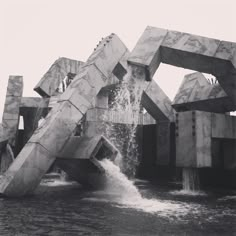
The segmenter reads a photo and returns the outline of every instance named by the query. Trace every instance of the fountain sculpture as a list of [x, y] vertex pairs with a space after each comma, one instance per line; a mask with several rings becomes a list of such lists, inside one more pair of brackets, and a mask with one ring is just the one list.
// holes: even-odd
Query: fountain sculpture
[[[22, 196], [33, 193], [50, 166], [55, 163], [77, 181], [85, 185], [97, 186], [101, 182], [104, 171], [98, 160], [106, 158], [114, 160], [119, 152], [124, 156], [122, 165], [125, 172], [133, 172], [126, 163], [130, 163], [136, 167], [140, 164], [142, 171], [153, 173], [159, 168], [170, 168], [171, 172], [175, 168], [183, 168], [184, 186], [190, 186], [186, 181], [190, 172], [194, 173], [194, 179], [198, 179], [197, 174], [199, 169], [220, 167], [224, 169], [236, 170], [236, 118], [228, 113], [236, 110], [236, 43], [222, 41], [184, 33], [151, 27], [147, 27], [131, 53], [114, 33], [102, 40], [98, 45], [85, 63], [67, 58], [61, 58], [57, 60], [39, 82], [34, 90], [42, 96], [37, 98], [22, 97], [23, 87], [23, 78], [19, 76], [10, 76], [8, 85], [2, 124], [0, 131], [0, 154], [3, 159], [3, 153], [12, 159], [11, 148], [16, 157], [10, 166], [3, 174], [0, 180], [0, 193], [7, 196]], [[199, 72], [186, 75], [173, 102], [173, 104], [152, 78], [161, 62], [176, 66], [194, 70]], [[210, 84], [200, 72], [213, 74], [220, 84]], [[20, 115], [24, 118], [24, 132], [18, 129]], [[38, 122], [43, 118], [43, 122]]]

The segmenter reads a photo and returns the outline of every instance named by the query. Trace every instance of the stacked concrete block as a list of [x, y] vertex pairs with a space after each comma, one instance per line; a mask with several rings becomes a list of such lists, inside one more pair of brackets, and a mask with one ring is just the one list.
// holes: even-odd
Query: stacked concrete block
[[[72, 82], [63, 94], [58, 102], [52, 109], [43, 123], [39, 126], [18, 156], [16, 160], [5, 174], [0, 184], [0, 193], [11, 196], [20, 196], [32, 193], [39, 183], [41, 178], [46, 172], [62, 149], [66, 142], [74, 131], [88, 109], [92, 107], [94, 100], [100, 89], [106, 85], [110, 75], [116, 65], [125, 53], [127, 49], [116, 35], [111, 35], [102, 41], [101, 45], [94, 51]], [[49, 96], [53, 95], [57, 86], [52, 86], [49, 79], [45, 79], [45, 86], [38, 86], [40, 93]], [[16, 192], [16, 184], [18, 187]]]
[[176, 66], [194, 70], [206, 73], [213, 74], [218, 80], [223, 89], [232, 101], [236, 109], [236, 44], [231, 42], [227, 42], [186, 33], [161, 29], [148, 26], [145, 30], [134, 49], [131, 53], [128, 59], [129, 64], [138, 65], [144, 68], [146, 72], [146, 80], [150, 80], [161, 62]]
[[203, 74], [197, 72], [185, 76], [183, 81], [175, 97], [172, 105], [174, 109], [178, 112], [190, 110], [197, 110], [213, 112], [219, 113], [223, 113], [233, 111], [235, 107], [231, 99], [227, 95], [224, 91], [219, 84], [209, 84]]
[[20, 112], [20, 106], [23, 90], [23, 80], [22, 76], [10, 76], [9, 78], [5, 103], [3, 114], [2, 123], [3, 126], [5, 131], [9, 137], [9, 142], [12, 147], [16, 147], [16, 140], [19, 122]]

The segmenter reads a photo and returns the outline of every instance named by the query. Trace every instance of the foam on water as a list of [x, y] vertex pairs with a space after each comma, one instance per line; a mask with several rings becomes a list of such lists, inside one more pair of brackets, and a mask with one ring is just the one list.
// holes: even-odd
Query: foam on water
[[40, 184], [42, 186], [51, 186], [49, 187], [62, 186], [71, 185], [75, 184], [75, 182], [62, 180], [60, 179], [56, 179], [52, 180], [42, 180]]
[[198, 208], [192, 204], [191, 205], [183, 203], [179, 203], [171, 201], [166, 201], [154, 199], [148, 199], [142, 196], [137, 188], [132, 181], [127, 178], [120, 170], [121, 169], [108, 159], [103, 159], [105, 160], [100, 161], [101, 164], [106, 171], [106, 186], [104, 191], [99, 191], [95, 192], [93, 197], [87, 198], [83, 200], [86, 200], [104, 202], [110, 202], [117, 203], [117, 207], [127, 208], [131, 208], [149, 213], [157, 213], [163, 216], [173, 215], [178, 216], [185, 215], [191, 210]]
[[206, 193], [202, 191], [188, 190], [183, 189], [178, 191], [170, 191], [169, 193], [173, 195], [179, 195], [186, 196], [184, 195], [189, 196], [207, 196], [207, 193]]

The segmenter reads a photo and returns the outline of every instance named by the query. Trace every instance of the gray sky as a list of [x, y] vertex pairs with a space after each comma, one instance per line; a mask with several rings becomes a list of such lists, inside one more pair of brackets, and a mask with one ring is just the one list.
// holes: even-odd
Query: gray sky
[[[236, 0], [180, 0], [176, 1], [142, 0], [59, 0], [0, 0], [0, 77], [1, 81], [0, 92], [0, 118], [1, 116], [5, 98], [8, 75], [24, 75], [24, 96], [37, 96], [33, 88], [55, 60], [60, 57], [66, 57], [79, 60], [86, 61], [96, 45], [101, 38], [113, 32], [117, 34], [131, 51], [147, 25], [181, 31], [223, 40], [232, 41], [236, 42]], [[155, 75], [155, 79], [161, 87], [172, 100], [184, 75], [190, 71], [162, 64]]]

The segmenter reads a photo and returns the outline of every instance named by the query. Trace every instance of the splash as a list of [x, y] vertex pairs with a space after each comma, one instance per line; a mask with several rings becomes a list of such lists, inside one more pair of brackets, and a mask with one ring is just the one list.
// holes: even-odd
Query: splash
[[117, 166], [111, 161], [107, 159], [104, 159], [100, 162], [106, 172], [106, 181], [105, 188], [104, 192], [100, 191], [95, 193], [100, 196], [97, 198], [91, 198], [86, 200], [113, 202], [119, 204], [119, 207], [126, 208], [132, 208], [149, 213], [157, 213], [163, 216], [174, 215], [178, 214], [178, 216], [187, 214], [193, 206], [190, 206], [186, 204], [182, 204], [176, 203], [169, 201], [163, 201], [155, 199], [148, 199], [143, 197], [137, 188], [132, 181], [127, 178], [121, 171], [119, 167]]
[[122, 127], [116, 124], [107, 124], [105, 134], [108, 138], [121, 152], [123, 157], [119, 164], [120, 167], [125, 174], [131, 177], [135, 177], [136, 168], [139, 163], [139, 153], [137, 139], [137, 128], [139, 120], [139, 115], [141, 108], [141, 98], [143, 90], [146, 85], [144, 72], [138, 67], [132, 67], [134, 66], [128, 68], [128, 72], [120, 84], [114, 92], [113, 102], [111, 103], [110, 108], [114, 110], [129, 114], [129, 125], [123, 126]]
[[200, 189], [199, 181], [198, 170], [195, 168], [183, 168], [183, 173], [182, 171], [183, 177], [183, 190], [188, 191], [199, 191]]

